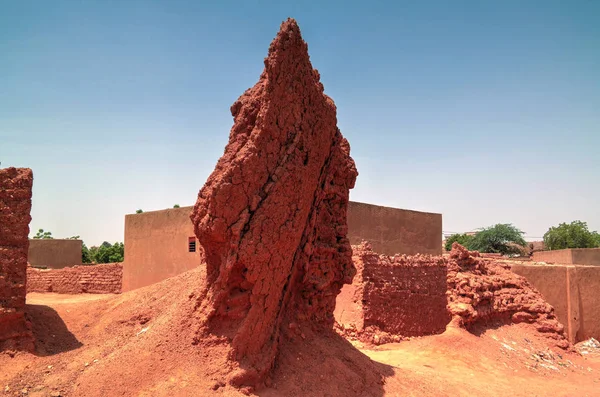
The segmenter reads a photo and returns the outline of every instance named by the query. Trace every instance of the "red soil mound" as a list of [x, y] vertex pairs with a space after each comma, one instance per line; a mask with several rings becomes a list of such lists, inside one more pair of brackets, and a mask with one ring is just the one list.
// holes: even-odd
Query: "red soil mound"
[[336, 125], [336, 109], [332, 100], [324, 94], [319, 74], [311, 65], [306, 44], [295, 21], [288, 18], [271, 44], [263, 73], [255, 86], [245, 92], [230, 108], [235, 120], [224, 154], [199, 194], [191, 216], [197, 236], [206, 253], [208, 290], [203, 293], [200, 310], [205, 316], [198, 340], [218, 335], [232, 345], [228, 357], [238, 369], [229, 377], [229, 382], [238, 385], [256, 386], [262, 383], [274, 364], [282, 332], [292, 339], [312, 330], [331, 330], [336, 296], [344, 283], [350, 283], [355, 272], [352, 262], [346, 219], [349, 191], [354, 185], [357, 173], [353, 160], [349, 157], [349, 146]]
[[448, 309], [453, 317], [453, 324], [463, 326], [469, 330], [481, 329], [493, 324], [504, 323], [525, 323], [532, 324], [538, 332], [544, 333], [548, 337], [554, 340], [557, 346], [564, 348], [571, 347], [564, 334], [564, 326], [557, 321], [553, 307], [545, 301], [541, 294], [522, 277], [514, 273], [500, 264], [493, 261], [480, 259], [477, 252], [470, 252], [458, 243], [453, 243], [448, 263]]

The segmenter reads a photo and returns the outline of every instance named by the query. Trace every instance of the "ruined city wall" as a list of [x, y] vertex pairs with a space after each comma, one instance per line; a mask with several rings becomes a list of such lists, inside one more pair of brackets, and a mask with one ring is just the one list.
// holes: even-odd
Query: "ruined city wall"
[[32, 171], [28, 169], [7, 168], [0, 170], [0, 351], [21, 349], [26, 350], [33, 350], [33, 338], [30, 327], [24, 316], [26, 292], [26, 276], [28, 243], [33, 177]]
[[30, 239], [28, 253], [28, 262], [35, 267], [41, 267], [57, 269], [74, 266], [82, 264], [82, 240], [68, 239]]
[[472, 331], [505, 324], [516, 323], [528, 323], [538, 331], [554, 341], [557, 347], [568, 348], [569, 344], [564, 325], [559, 322], [554, 309], [537, 289], [523, 277], [510, 270], [510, 265], [503, 262], [490, 259], [482, 259], [476, 251], [470, 252], [466, 248], [455, 242], [448, 258], [448, 309], [453, 317], [452, 324]]
[[39, 292], [46, 293], [51, 292], [65, 294], [79, 294], [83, 293], [100, 294], [121, 293], [122, 285], [122, 266], [119, 262], [109, 264], [86, 265], [62, 268], [63, 269], [37, 269], [30, 266], [27, 270], [27, 292]]
[[335, 314], [337, 322], [347, 328], [354, 328], [359, 332], [369, 327], [376, 327], [377, 330], [396, 335], [407, 336], [421, 336], [442, 333], [450, 320], [450, 316], [447, 307], [447, 276], [446, 263], [443, 258], [426, 255], [406, 256], [388, 256], [375, 254], [368, 243], [353, 247], [353, 260], [358, 271], [352, 285], [344, 286], [338, 298]]
[[369, 242], [377, 253], [388, 255], [405, 254], [410, 255], [421, 254], [442, 255], [442, 214], [406, 210], [356, 202], [350, 202], [348, 210], [348, 237], [351, 244], [358, 245], [364, 240]]

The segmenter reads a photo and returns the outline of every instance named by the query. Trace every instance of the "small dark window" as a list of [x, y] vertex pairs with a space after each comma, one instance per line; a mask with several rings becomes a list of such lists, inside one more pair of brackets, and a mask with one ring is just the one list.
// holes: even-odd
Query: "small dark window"
[[196, 238], [194, 237], [189, 237], [189, 241], [188, 245], [189, 249], [189, 252], [196, 252]]

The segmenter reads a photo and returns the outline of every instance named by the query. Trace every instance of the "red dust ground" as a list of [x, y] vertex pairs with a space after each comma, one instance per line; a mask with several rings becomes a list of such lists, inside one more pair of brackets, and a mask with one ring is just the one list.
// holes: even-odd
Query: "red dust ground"
[[[19, 353], [14, 357], [0, 353], [0, 392], [7, 390], [6, 395], [21, 395], [25, 388], [29, 396], [97, 396], [197, 396], [214, 395], [233, 396], [244, 395], [244, 391], [218, 382], [229, 367], [221, 344], [192, 345], [193, 329], [176, 326], [194, 321], [183, 317], [196, 302], [193, 297], [199, 283], [204, 282], [205, 274], [200, 268], [148, 287], [120, 295], [83, 295], [29, 294], [27, 312], [32, 323], [37, 347], [37, 354]], [[524, 396], [600, 396], [600, 358], [579, 355], [556, 348], [527, 324], [512, 324], [484, 330], [473, 330], [477, 335], [451, 326], [444, 334], [361, 350], [335, 335], [309, 335], [294, 341], [284, 340], [269, 387], [257, 392], [260, 396], [493, 396], [503, 395]]]

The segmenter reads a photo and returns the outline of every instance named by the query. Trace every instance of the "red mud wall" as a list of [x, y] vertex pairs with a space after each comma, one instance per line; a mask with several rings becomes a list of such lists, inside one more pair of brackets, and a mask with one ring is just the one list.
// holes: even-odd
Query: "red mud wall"
[[73, 294], [88, 293], [97, 294], [120, 293], [122, 288], [122, 266], [119, 262], [110, 264], [86, 265], [59, 269], [38, 269], [30, 267], [27, 270], [27, 292], [50, 292], [66, 294]]
[[29, 325], [25, 319], [23, 311], [25, 306], [28, 241], [33, 177], [31, 169], [23, 169], [9, 168], [0, 170], [0, 351], [18, 349], [33, 350], [33, 338]]
[[[443, 258], [423, 255], [391, 257], [374, 253], [367, 243], [359, 246], [353, 246], [353, 259], [358, 273], [351, 285], [343, 286], [342, 293], [338, 296], [335, 315], [338, 322], [346, 326], [353, 324], [359, 331], [370, 326], [376, 327], [380, 330], [393, 334], [405, 336], [419, 336], [442, 333], [451, 319], [447, 307], [447, 267]], [[357, 312], [362, 311], [362, 316]]]
[[377, 326], [383, 331], [404, 336], [418, 336], [442, 333], [450, 320], [450, 316], [447, 310], [446, 283], [447, 272], [445, 263], [433, 261], [433, 257], [419, 256], [410, 257], [382, 258], [377, 262], [364, 267], [363, 276], [365, 283], [363, 299], [367, 302], [364, 306], [364, 321], [365, 327], [372, 325]]

